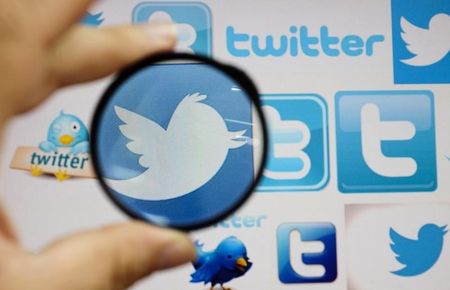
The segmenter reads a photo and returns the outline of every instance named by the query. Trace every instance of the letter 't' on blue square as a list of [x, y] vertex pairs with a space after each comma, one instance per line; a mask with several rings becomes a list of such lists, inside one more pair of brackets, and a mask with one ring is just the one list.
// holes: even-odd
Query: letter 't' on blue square
[[445, 83], [450, 83], [450, 1], [434, 0], [391, 0], [392, 18], [392, 33], [393, 53], [394, 81], [396, 84]]
[[[333, 282], [337, 277], [337, 259], [336, 236], [336, 229], [332, 223], [288, 223], [282, 224], [278, 227], [277, 232], [278, 268], [279, 279], [282, 283], [289, 284], [314, 283], [322, 283]], [[319, 242], [323, 244], [323, 250], [319, 252], [310, 252], [301, 246], [311, 242]], [[321, 266], [323, 270], [321, 274], [314, 274], [307, 268], [311, 268]]]
[[434, 191], [437, 187], [434, 103], [432, 91], [346, 91], [337, 93], [335, 99], [338, 182], [339, 190], [344, 193], [397, 192], [421, 192]]
[[178, 32], [178, 39], [176, 51], [181, 52], [186, 52], [208, 56], [212, 56], [212, 25], [210, 9], [204, 4], [199, 2], [144, 2], [137, 5], [134, 9], [132, 17], [132, 22], [136, 24], [141, 24], [151, 22], [172, 22], [177, 26]]
[[269, 192], [280, 191], [300, 191], [317, 190], [323, 188], [329, 181], [327, 107], [325, 101], [319, 95], [293, 94], [268, 94], [262, 96], [264, 113], [267, 118], [269, 130], [269, 159], [258, 187], [259, 191]]

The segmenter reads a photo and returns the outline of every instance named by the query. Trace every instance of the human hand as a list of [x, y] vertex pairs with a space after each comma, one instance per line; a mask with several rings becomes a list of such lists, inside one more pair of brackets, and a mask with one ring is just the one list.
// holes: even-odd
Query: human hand
[[10, 234], [6, 234], [0, 228], [0, 289], [15, 290], [31, 289], [36, 290], [115, 290], [124, 289], [154, 271], [167, 268], [194, 259], [194, 252], [191, 242], [183, 235], [174, 231], [160, 229], [138, 222], [113, 226], [98, 230], [74, 235], [63, 239], [55, 243], [37, 255], [26, 253], [15, 243]]
[[[106, 76], [123, 66], [148, 54], [172, 49], [175, 43], [176, 31], [172, 25], [163, 24], [140, 26], [126, 26], [95, 29], [74, 25], [84, 14], [91, 0], [16, 0], [12, 1], [0, 0], [0, 128], [8, 118], [15, 114], [31, 109], [60, 87], [91, 80]], [[29, 254], [20, 247], [8, 218], [0, 206], [0, 289], [69, 290], [86, 289], [90, 290], [123, 289], [154, 271], [167, 268], [194, 259], [195, 254], [192, 244], [186, 236], [175, 231], [166, 230], [135, 222], [74, 235], [60, 240], [38, 254]]]
[[80, 21], [92, 0], [16, 0], [12, 1], [0, 0], [0, 96], [2, 104], [0, 108], [0, 123], [13, 115], [33, 108], [58, 88], [73, 84], [97, 79], [108, 75], [125, 65], [149, 54], [173, 49], [176, 39], [176, 28], [170, 24], [159, 24], [136, 26], [131, 25], [114, 27], [92, 28], [73, 24]]

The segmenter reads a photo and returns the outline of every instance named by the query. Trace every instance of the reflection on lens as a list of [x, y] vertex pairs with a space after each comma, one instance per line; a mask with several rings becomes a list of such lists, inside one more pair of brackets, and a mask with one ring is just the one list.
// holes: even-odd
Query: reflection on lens
[[130, 70], [113, 84], [103, 98], [96, 113], [93, 131], [93, 149], [96, 168], [108, 193], [117, 204], [131, 215], [159, 225], [190, 229], [213, 223], [239, 206], [250, 194], [261, 169], [265, 154], [265, 126], [258, 104], [256, 91], [246, 76], [236, 70], [196, 57], [177, 55], [169, 64], [166, 58], [157, 60], [151, 59]]

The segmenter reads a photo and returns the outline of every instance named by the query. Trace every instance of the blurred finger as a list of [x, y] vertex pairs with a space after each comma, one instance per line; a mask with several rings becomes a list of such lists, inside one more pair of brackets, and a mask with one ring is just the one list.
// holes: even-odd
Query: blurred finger
[[174, 24], [159, 23], [155, 24], [140, 26], [125, 26], [96, 29], [85, 27], [79, 27], [75, 28], [64, 38], [56, 46], [50, 58], [50, 72], [59, 85], [63, 86], [97, 79], [108, 75], [138, 59], [150, 54], [166, 51], [170, 51], [175, 45], [177, 32]]
[[11, 222], [4, 208], [0, 202], [0, 239], [4, 238], [5, 239], [9, 241], [9, 242], [18, 243], [18, 239]]
[[41, 23], [46, 24], [46, 28], [45, 29], [48, 33], [49, 40], [52, 40], [68, 29], [72, 24], [79, 21], [83, 17], [93, 0], [31, 0], [36, 8], [41, 10], [41, 13], [37, 14], [46, 19], [41, 19]]
[[110, 227], [99, 231], [81, 234], [57, 243], [47, 250], [45, 254], [50, 260], [49, 264], [58, 265], [55, 274], [59, 277], [70, 277], [72, 289], [90, 289], [94, 290], [107, 289], [123, 289], [131, 285], [136, 281], [156, 270], [175, 266], [193, 260], [196, 255], [191, 241], [184, 235], [175, 231], [162, 229], [138, 223]]

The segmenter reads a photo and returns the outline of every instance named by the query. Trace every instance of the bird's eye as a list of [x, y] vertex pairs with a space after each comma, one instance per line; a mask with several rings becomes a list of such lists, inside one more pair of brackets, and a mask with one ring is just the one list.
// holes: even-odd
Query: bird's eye
[[232, 255], [227, 255], [227, 258], [230, 259], [232, 258]]
[[71, 128], [73, 132], [78, 132], [80, 129], [80, 125], [77, 123], [75, 122], [71, 124]]

